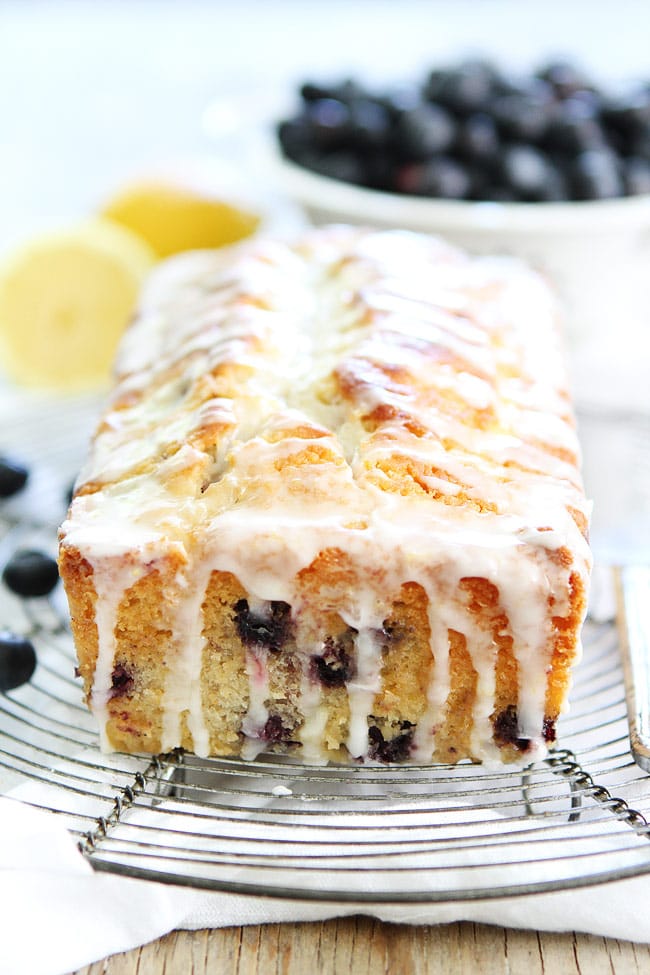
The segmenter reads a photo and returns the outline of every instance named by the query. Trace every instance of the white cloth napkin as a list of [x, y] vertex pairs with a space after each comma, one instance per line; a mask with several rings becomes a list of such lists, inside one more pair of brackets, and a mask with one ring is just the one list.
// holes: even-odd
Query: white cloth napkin
[[207, 892], [95, 872], [80, 852], [59, 818], [10, 797], [0, 799], [0, 891], [2, 918], [0, 975], [61, 975], [114, 953], [131, 949], [178, 928], [195, 929], [270, 922], [313, 921], [345, 915], [368, 914], [385, 921], [414, 924], [434, 924], [465, 920], [514, 927], [561, 931], [577, 930], [621, 939], [650, 942], [650, 875], [578, 890], [486, 901], [427, 905], [311, 902]]

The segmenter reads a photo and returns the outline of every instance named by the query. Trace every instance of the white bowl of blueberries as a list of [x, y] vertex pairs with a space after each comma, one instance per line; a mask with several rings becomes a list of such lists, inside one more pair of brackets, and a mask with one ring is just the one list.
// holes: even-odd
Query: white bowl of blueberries
[[282, 188], [317, 223], [341, 221], [438, 233], [474, 252], [504, 252], [523, 257], [553, 278], [565, 301], [569, 331], [575, 343], [604, 341], [624, 323], [649, 326], [650, 300], [650, 83], [630, 84], [626, 90], [605, 90], [568, 61], [554, 61], [524, 77], [512, 77], [487, 60], [474, 59], [433, 71], [420, 82], [386, 93], [349, 80], [331, 84], [303, 83], [293, 113], [277, 123], [275, 164]]

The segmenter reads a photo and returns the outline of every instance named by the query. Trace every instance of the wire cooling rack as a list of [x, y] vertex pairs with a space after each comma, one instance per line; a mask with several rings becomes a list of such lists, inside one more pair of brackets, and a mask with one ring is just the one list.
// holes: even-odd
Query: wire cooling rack
[[[29, 684], [0, 696], [0, 784], [3, 791], [61, 818], [95, 869], [192, 886], [274, 896], [360, 902], [423, 902], [475, 900], [583, 886], [650, 872], [650, 781], [631, 759], [622, 675], [614, 623], [586, 623], [584, 660], [577, 671], [570, 713], [559, 722], [559, 746], [547, 759], [522, 770], [491, 770], [465, 763], [457, 766], [343, 767], [304, 766], [282, 756], [254, 761], [199, 759], [177, 751], [152, 758], [101, 754], [93, 721], [83, 705], [61, 587], [48, 599], [20, 600], [0, 586], [0, 624], [29, 635], [37, 648], [38, 666]], [[24, 497], [0, 507], [0, 564], [18, 547], [55, 548], [55, 522], [62, 514], [66, 467], [46, 431], [31, 429], [32, 480]]]

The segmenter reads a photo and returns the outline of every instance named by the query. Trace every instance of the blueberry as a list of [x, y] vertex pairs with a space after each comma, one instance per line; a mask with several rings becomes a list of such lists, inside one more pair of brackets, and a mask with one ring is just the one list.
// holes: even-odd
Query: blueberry
[[20, 550], [13, 555], [6, 565], [2, 575], [3, 581], [11, 591], [22, 597], [39, 597], [47, 595], [53, 590], [59, 579], [58, 567], [56, 561], [41, 551], [33, 550]]
[[463, 199], [467, 197], [471, 189], [471, 180], [468, 170], [455, 160], [445, 156], [441, 156], [421, 164], [409, 164], [401, 168], [396, 177], [397, 188], [402, 192], [417, 195], [448, 199]]
[[0, 691], [6, 691], [16, 688], [29, 681], [36, 667], [36, 656], [33, 644], [27, 639], [8, 631], [0, 631]]
[[332, 96], [346, 104], [349, 105], [358, 100], [368, 98], [368, 90], [353, 78], [348, 78], [335, 86]]
[[341, 150], [336, 152], [311, 157], [305, 165], [317, 173], [330, 178], [356, 184], [364, 184], [367, 178], [365, 165], [363, 160], [350, 151]]
[[537, 77], [549, 83], [560, 98], [566, 98], [578, 91], [591, 89], [593, 85], [586, 75], [576, 66], [567, 60], [554, 60], [536, 72]]
[[546, 182], [539, 199], [543, 202], [563, 202], [569, 200], [571, 197], [570, 181], [560, 167], [550, 164], [547, 169], [547, 173]]
[[464, 62], [455, 69], [444, 71], [432, 71], [424, 90], [425, 97], [449, 108], [455, 113], [470, 113], [483, 109], [491, 96], [497, 79], [496, 71], [490, 63], [480, 59], [472, 59]]
[[559, 104], [549, 123], [546, 138], [548, 145], [563, 152], [571, 154], [579, 153], [587, 149], [603, 145], [605, 141], [605, 135], [598, 119], [598, 113], [596, 107], [587, 100], [576, 97], [572, 97]]
[[[494, 98], [504, 95], [517, 95], [524, 96], [530, 89], [530, 79], [521, 77], [508, 72], [499, 74], [495, 82], [493, 96]], [[484, 110], [489, 111], [489, 106]]]
[[388, 138], [390, 127], [390, 118], [386, 108], [377, 101], [366, 99], [360, 99], [351, 103], [350, 110], [349, 138], [351, 143], [363, 150], [367, 149], [374, 150], [382, 147]]
[[336, 642], [329, 636], [325, 643], [323, 655], [311, 658], [310, 672], [312, 679], [317, 681], [330, 688], [343, 686], [353, 675], [353, 666], [352, 659], [341, 641]]
[[282, 121], [278, 126], [277, 132], [280, 145], [284, 154], [290, 159], [300, 161], [303, 155], [311, 149], [311, 127], [308, 120], [304, 115], [293, 119]]
[[370, 758], [385, 763], [403, 762], [407, 759], [411, 749], [414, 727], [410, 722], [404, 721], [399, 724], [402, 733], [391, 739], [386, 740], [381, 730], [376, 726], [371, 726], [368, 731], [369, 744], [368, 753]]
[[386, 646], [394, 646], [400, 643], [404, 638], [407, 632], [407, 628], [403, 625], [390, 620], [384, 620], [380, 633]]
[[531, 93], [513, 94], [500, 96], [493, 101], [491, 111], [500, 132], [507, 138], [524, 142], [537, 142], [545, 135], [551, 116], [551, 102], [545, 95], [532, 92]]
[[335, 97], [335, 86], [330, 84], [323, 84], [311, 81], [307, 81], [302, 84], [300, 88], [300, 95], [305, 102], [310, 102], [322, 99]]
[[459, 153], [472, 161], [481, 162], [492, 162], [496, 157], [499, 150], [499, 137], [495, 123], [491, 116], [483, 112], [471, 115], [463, 122], [458, 131], [456, 147]]
[[431, 70], [422, 87], [422, 99], [429, 100], [437, 103], [441, 101], [441, 95], [448, 84], [448, 80], [450, 72], [448, 69], [435, 68]]
[[349, 135], [350, 121], [350, 110], [344, 103], [336, 99], [324, 98], [309, 104], [306, 111], [306, 122], [309, 126], [310, 138], [311, 145], [322, 150], [331, 150], [340, 147], [345, 144]]
[[517, 202], [518, 198], [515, 192], [510, 188], [499, 184], [495, 185], [487, 184], [482, 190], [479, 183], [476, 190], [472, 189], [472, 199], [503, 203]]
[[391, 91], [380, 96], [378, 100], [386, 111], [391, 122], [395, 121], [405, 112], [417, 107], [420, 102], [420, 97], [417, 89], [413, 86], [406, 85], [391, 90]]
[[403, 113], [396, 124], [394, 132], [394, 144], [397, 151], [406, 159], [425, 160], [437, 153], [442, 153], [450, 147], [454, 139], [455, 129], [452, 117], [443, 109], [434, 105], [423, 104]]
[[494, 199], [493, 194], [497, 188], [493, 185], [491, 170], [486, 166], [484, 166], [480, 165], [469, 165], [467, 170], [470, 181], [470, 188], [467, 198], [476, 201], [484, 201]]
[[270, 743], [279, 743], [283, 742], [287, 743], [291, 741], [292, 729], [287, 728], [283, 723], [282, 719], [279, 715], [275, 714], [269, 716], [265, 724], [260, 737], [264, 740]]
[[356, 98], [364, 97], [365, 93], [362, 87], [352, 79], [348, 79], [342, 82], [334, 84], [328, 83], [323, 84], [311, 81], [304, 82], [300, 89], [300, 94], [304, 102], [309, 103], [324, 99], [333, 99], [347, 103]]
[[611, 149], [605, 148], [587, 150], [578, 156], [572, 169], [572, 182], [574, 194], [576, 198], [585, 200], [614, 198], [622, 195], [624, 188], [621, 176], [619, 159]]
[[28, 469], [16, 461], [5, 456], [0, 456], [0, 498], [7, 498], [15, 494], [24, 487], [28, 479], [29, 473]]
[[123, 664], [119, 663], [114, 666], [111, 676], [111, 684], [110, 699], [128, 695], [132, 691], [134, 684], [134, 678], [131, 669]]
[[650, 161], [650, 125], [645, 130], [638, 134], [633, 141], [631, 147], [631, 155], [645, 159]]
[[247, 599], [240, 599], [235, 606], [235, 621], [240, 638], [245, 645], [255, 647], [263, 647], [273, 651], [279, 651], [291, 636], [291, 608], [287, 603], [279, 601], [270, 602], [270, 610], [268, 614], [263, 616], [251, 613]]
[[585, 89], [576, 91], [567, 98], [561, 102], [555, 103], [562, 108], [566, 105], [581, 105], [588, 109], [597, 117], [601, 115], [605, 101], [605, 97], [603, 93], [594, 89]]
[[639, 157], [632, 157], [624, 161], [624, 173], [626, 192], [630, 195], [635, 195], [650, 194], [650, 160]]
[[631, 137], [645, 130], [650, 124], [650, 92], [646, 89], [638, 89], [623, 96], [607, 101], [603, 108], [602, 115], [606, 124], [625, 137]]
[[543, 738], [546, 743], [550, 744], [556, 742], [556, 725], [555, 720], [545, 716], [543, 723]]
[[504, 182], [508, 188], [512, 189], [518, 199], [529, 202], [543, 200], [547, 194], [551, 171], [551, 164], [545, 155], [533, 147], [521, 144], [516, 144], [508, 147], [504, 152], [502, 162], [502, 173]]
[[395, 189], [396, 172], [400, 166], [393, 157], [393, 156], [385, 152], [382, 153], [376, 152], [368, 155], [365, 161], [365, 174], [364, 185], [379, 190], [391, 191]]
[[530, 744], [530, 740], [519, 736], [519, 730], [517, 708], [513, 705], [509, 705], [507, 708], [496, 714], [493, 720], [493, 730], [495, 742], [500, 745], [513, 745], [523, 752], [529, 748]]

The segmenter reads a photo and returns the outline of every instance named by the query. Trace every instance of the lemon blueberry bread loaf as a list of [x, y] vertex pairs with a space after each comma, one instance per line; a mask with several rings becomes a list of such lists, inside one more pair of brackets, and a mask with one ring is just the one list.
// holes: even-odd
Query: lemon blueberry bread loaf
[[286, 751], [306, 761], [383, 761], [533, 760], [553, 741], [579, 650], [590, 560], [586, 539], [588, 511], [578, 469], [578, 450], [553, 299], [541, 278], [509, 259], [470, 258], [436, 239], [399, 232], [331, 227], [308, 232], [295, 243], [256, 239], [225, 251], [188, 254], [162, 265], [145, 288], [138, 317], [124, 336], [116, 365], [116, 385], [96, 433], [61, 535], [60, 559], [86, 698], [98, 721], [104, 748], [153, 753], [181, 746], [198, 754], [255, 756], [263, 750]]

